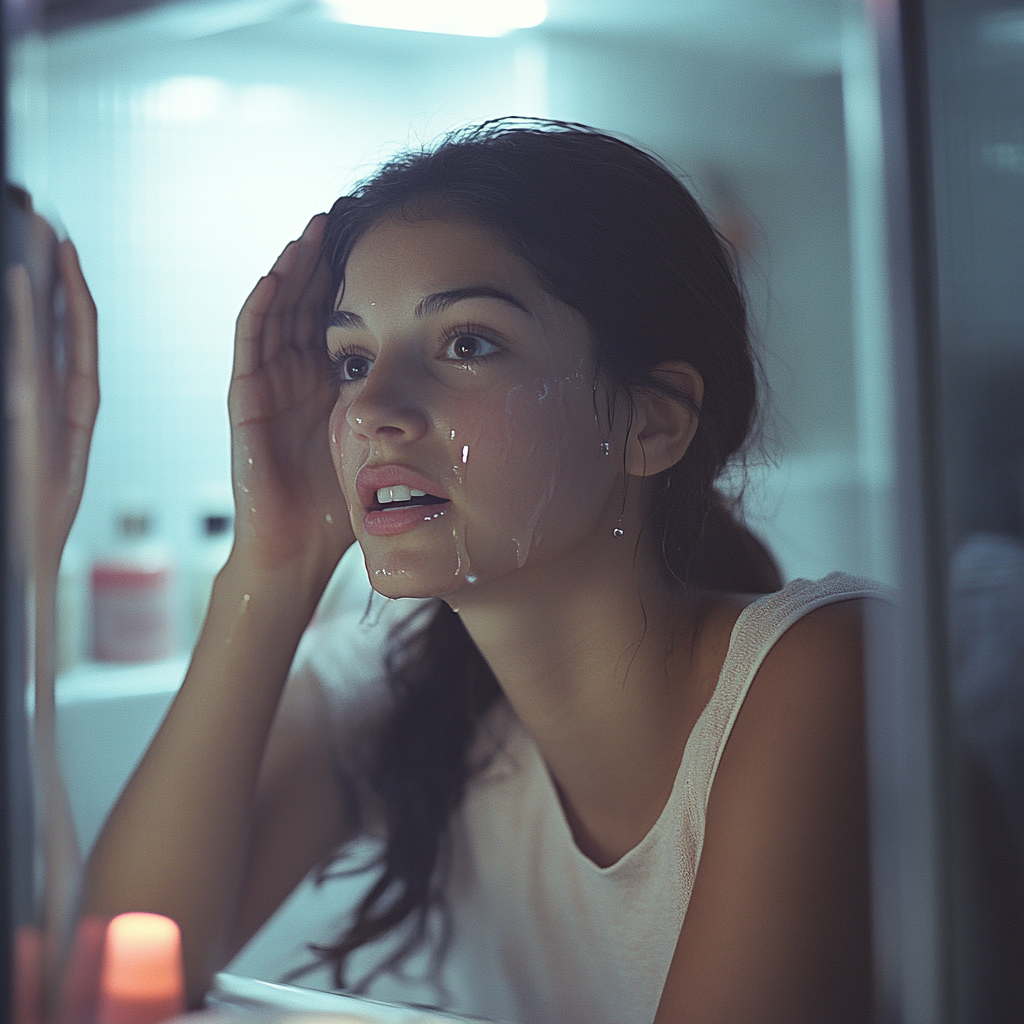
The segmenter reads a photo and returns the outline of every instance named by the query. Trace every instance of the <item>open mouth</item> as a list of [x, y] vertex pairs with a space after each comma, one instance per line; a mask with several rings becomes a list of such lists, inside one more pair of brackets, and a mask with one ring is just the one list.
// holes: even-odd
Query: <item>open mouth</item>
[[378, 488], [375, 494], [375, 500], [367, 511], [377, 511], [399, 509], [448, 503], [449, 499], [433, 495], [421, 490], [402, 485]]

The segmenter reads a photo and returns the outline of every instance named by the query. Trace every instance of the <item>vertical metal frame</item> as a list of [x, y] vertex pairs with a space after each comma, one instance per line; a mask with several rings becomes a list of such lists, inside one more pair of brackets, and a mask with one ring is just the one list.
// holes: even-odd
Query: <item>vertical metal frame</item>
[[938, 437], [935, 407], [934, 253], [931, 211], [924, 21], [922, 0], [867, 0], [866, 9], [877, 49], [882, 111], [890, 324], [893, 346], [897, 567], [901, 598], [895, 618], [874, 630], [868, 702], [868, 721], [873, 818], [874, 916], [880, 1020], [924, 1024], [955, 1019], [949, 803], [952, 779], [947, 700]]
[[[9, 588], [7, 510], [9, 493], [6, 454], [8, 449], [7, 418], [4, 414], [0, 419], [0, 542], [3, 546], [0, 552], [0, 1019], [13, 1019], [14, 894], [15, 882], [12, 867], [12, 841], [11, 732], [8, 712], [13, 684], [9, 663], [12, 646]], [[0, 174], [6, 181], [7, 81], [7, 3], [0, 10]], [[0, 298], [0, 398], [6, 394], [7, 318], [5, 296]], [[3, 221], [3, 204], [0, 204], [0, 244], [6, 249], [7, 225]]]
[[897, 569], [900, 593], [897, 614], [873, 627], [869, 654], [868, 727], [872, 814], [873, 902], [879, 1020], [923, 1024], [952, 1020], [955, 1014], [949, 801], [952, 778], [948, 732], [940, 498], [934, 380], [934, 251], [932, 234], [923, 3], [919, 0], [865, 0], [864, 8], [877, 50], [882, 114], [890, 327], [894, 381], [895, 478]]

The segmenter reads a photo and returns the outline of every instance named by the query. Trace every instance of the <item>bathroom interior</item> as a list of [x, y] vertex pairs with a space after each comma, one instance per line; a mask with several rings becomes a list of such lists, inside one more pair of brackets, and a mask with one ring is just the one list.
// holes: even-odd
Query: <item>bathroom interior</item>
[[[881, 1021], [1004, 1021], [1024, 1009], [1024, 458], [1024, 8], [1001, 0], [864, 0], [520, 0], [509, 5], [291, 0], [8, 0], [6, 30], [6, 175], [77, 248], [99, 310], [101, 402], [84, 494], [61, 566], [56, 642], [57, 754], [81, 848], [87, 852], [182, 681], [215, 574], [230, 548], [231, 499], [227, 397], [236, 311], [287, 240], [390, 155], [468, 124], [509, 115], [592, 124], [657, 153], [681, 174], [738, 254], [767, 398], [760, 438], [732, 479], [747, 520], [775, 555], [786, 581], [840, 570], [879, 581], [896, 599], [892, 618], [872, 633], [868, 709], [877, 1018]], [[244, 979], [276, 984], [309, 959], [308, 944], [330, 937], [366, 879], [306, 880], [227, 969], [239, 1001], [276, 998]], [[117, 615], [117, 574], [103, 568], [129, 550], [153, 571], [152, 616], [133, 633]], [[339, 1009], [324, 968], [276, 994], [287, 1009]], [[26, 772], [14, 736], [23, 702], [9, 700], [7, 774], [16, 781]], [[8, 692], [24, 693], [26, 668], [8, 656]], [[8, 805], [8, 833], [24, 829], [16, 799]]]

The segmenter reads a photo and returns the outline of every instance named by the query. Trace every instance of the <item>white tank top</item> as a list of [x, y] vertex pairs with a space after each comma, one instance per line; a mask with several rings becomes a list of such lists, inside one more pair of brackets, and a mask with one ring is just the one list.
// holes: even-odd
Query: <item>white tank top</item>
[[[505, 701], [498, 705], [481, 725], [478, 752], [496, 751], [488, 767], [469, 784], [463, 803], [452, 822], [452, 858], [446, 894], [452, 938], [437, 985], [415, 977], [427, 958], [416, 957], [405, 977], [383, 976], [366, 993], [374, 998], [438, 1006], [460, 1014], [532, 1024], [650, 1024], [654, 1017], [689, 901], [703, 845], [706, 808], [714, 776], [726, 742], [753, 677], [772, 646], [791, 625], [812, 610], [829, 603], [879, 594], [877, 585], [837, 572], [818, 582], [800, 580], [747, 606], [737, 619], [717, 686], [689, 736], [671, 794], [658, 820], [642, 841], [613, 865], [598, 868], [575, 844], [556, 790], [533, 740]], [[352, 732], [352, 705], [322, 662], [315, 669], [338, 715], [339, 735], [354, 739]], [[354, 978], [380, 956], [382, 947], [360, 950], [352, 962]], [[372, 659], [364, 651], [359, 660], [364, 685], [355, 688], [367, 697]], [[373, 702], [362, 699], [356, 704], [364, 710]], [[389, 605], [382, 618], [399, 611]]]

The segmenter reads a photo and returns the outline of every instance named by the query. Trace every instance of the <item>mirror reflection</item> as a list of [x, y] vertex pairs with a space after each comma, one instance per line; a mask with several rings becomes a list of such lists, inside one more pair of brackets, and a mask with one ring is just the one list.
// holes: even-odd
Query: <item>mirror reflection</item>
[[[76, 841], [90, 861], [79, 891], [70, 861], [56, 915], [159, 911], [181, 925], [189, 1004], [197, 1004], [222, 969], [221, 992], [244, 998], [240, 975], [502, 1020], [673, 1019], [682, 1012], [862, 1020], [871, 1002], [860, 609], [893, 579], [890, 533], [891, 443], [876, 75], [859, 11], [841, 4], [585, 5], [551, 2], [506, 25], [371, 24], [348, 3], [179, 3], [21, 36], [11, 50], [10, 176], [74, 239], [99, 312], [102, 401], [80, 511], [54, 574], [56, 711], [51, 759], [60, 765]], [[87, 286], [60, 263], [68, 300]]]

